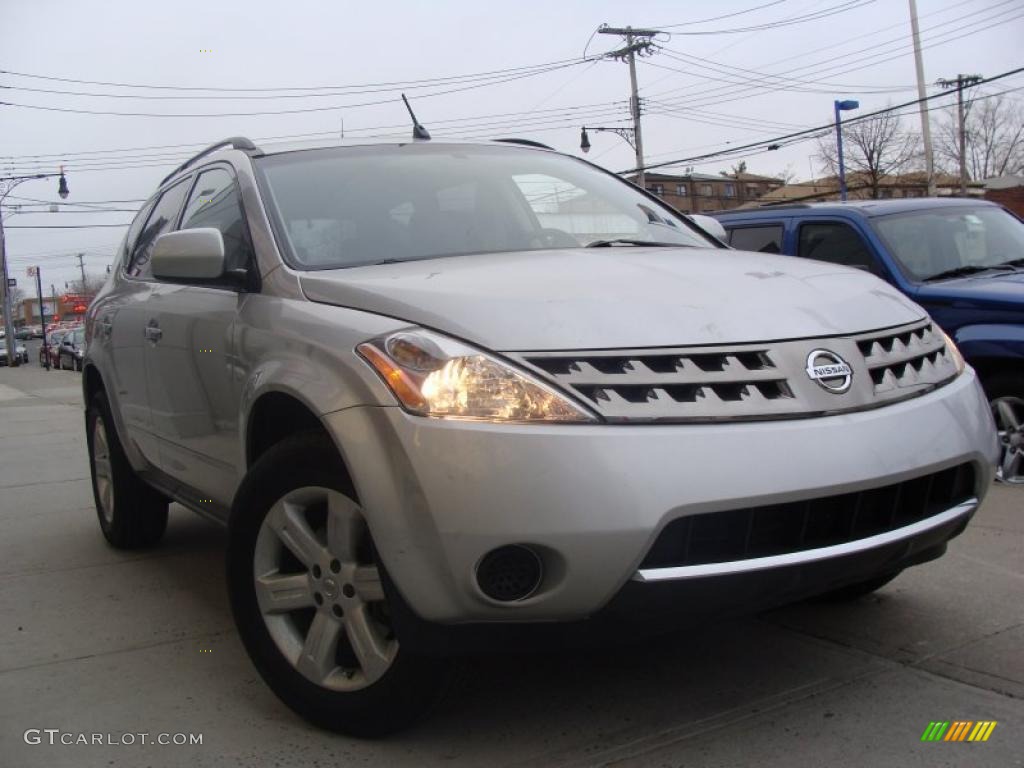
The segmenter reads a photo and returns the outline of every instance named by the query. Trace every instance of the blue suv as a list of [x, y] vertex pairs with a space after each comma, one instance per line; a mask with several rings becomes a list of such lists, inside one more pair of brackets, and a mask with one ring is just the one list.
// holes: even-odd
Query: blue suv
[[966, 360], [978, 371], [990, 401], [1002, 444], [1002, 458], [996, 476], [1007, 483], [1024, 483], [1024, 221], [1002, 207], [989, 202], [964, 199], [923, 198], [781, 205], [717, 214], [732, 247], [743, 250], [799, 256], [869, 271], [890, 283], [926, 309], [935, 321], [955, 340]]

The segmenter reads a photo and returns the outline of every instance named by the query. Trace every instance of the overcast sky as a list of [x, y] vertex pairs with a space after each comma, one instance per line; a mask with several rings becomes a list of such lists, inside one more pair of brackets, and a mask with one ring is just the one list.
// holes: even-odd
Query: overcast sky
[[[628, 67], [614, 60], [577, 63], [598, 24], [662, 28], [675, 34], [659, 36], [660, 51], [642, 60], [637, 69], [645, 111], [643, 126], [647, 163], [717, 151], [831, 122], [833, 98], [859, 98], [862, 112], [917, 98], [906, 0], [720, 0], [712, 2], [597, 1], [491, 3], [445, 0], [426, 3], [306, 0], [226, 2], [183, 0], [174, 3], [0, 0], [0, 100], [14, 104], [87, 111], [197, 114], [320, 109], [288, 114], [203, 117], [101, 115], [0, 106], [0, 175], [54, 171], [65, 161], [71, 202], [101, 202], [113, 209], [138, 209], [137, 199], [148, 197], [163, 176], [190, 153], [222, 137], [241, 134], [255, 139], [321, 133], [320, 142], [346, 137], [386, 134], [408, 135], [406, 114], [395, 90], [311, 96], [309, 91], [197, 91], [93, 85], [10, 74], [152, 86], [237, 89], [312, 88], [403, 82], [420, 119], [435, 136], [530, 137], [578, 154], [580, 125], [627, 125]], [[918, 0], [926, 81], [967, 73], [991, 76], [1023, 65], [1024, 0]], [[25, 287], [25, 266], [42, 265], [46, 290], [78, 276], [76, 252], [85, 252], [88, 272], [103, 272], [124, 229], [22, 229], [27, 225], [123, 224], [132, 219], [131, 211], [79, 214], [5, 211], [10, 272]], [[813, 140], [780, 149], [692, 163], [699, 172], [717, 173], [744, 159], [753, 173], [812, 175]], [[593, 133], [590, 158], [615, 171], [633, 167], [632, 149], [613, 133]], [[488, 83], [440, 79], [552, 63], [565, 62], [562, 68], [512, 80], [507, 73]], [[57, 200], [55, 179], [22, 183], [5, 204]], [[588, 55], [614, 49], [622, 42], [605, 34], [589, 41]], [[983, 87], [987, 93], [1024, 86], [1020, 75]], [[40, 91], [118, 94], [121, 99]], [[907, 129], [920, 127], [916, 114], [905, 118]]]

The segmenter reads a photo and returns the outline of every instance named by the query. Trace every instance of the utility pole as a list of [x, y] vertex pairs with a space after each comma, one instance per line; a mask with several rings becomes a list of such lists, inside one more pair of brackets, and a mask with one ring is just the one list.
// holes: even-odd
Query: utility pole
[[936, 84], [946, 89], [956, 86], [958, 98], [958, 123], [959, 145], [960, 195], [966, 197], [967, 193], [967, 183], [968, 179], [966, 163], [966, 132], [965, 121], [966, 117], [963, 93], [964, 88], [975, 84], [983, 79], [981, 75], [968, 75], [958, 74], [955, 80], [939, 79]]
[[925, 88], [923, 62], [921, 50], [916, 4], [915, 0], [909, 0], [909, 4], [915, 60], [919, 106], [922, 128], [922, 135], [924, 146], [928, 197], [936, 196], [936, 188], [934, 174], [934, 165], [932, 144]]
[[639, 51], [644, 52], [650, 50], [651, 38], [658, 34], [660, 30], [642, 29], [635, 29], [631, 27], [617, 28], [602, 25], [597, 31], [601, 34], [619, 35], [625, 38], [626, 44], [624, 48], [609, 52], [606, 56], [612, 58], [623, 58], [628, 62], [630, 75], [631, 89], [630, 109], [633, 122], [634, 147], [636, 156], [637, 182], [641, 188], [645, 188], [644, 156], [641, 129], [641, 109], [635, 65], [635, 54]]
[[29, 269], [29, 276], [35, 275], [37, 291], [37, 296], [39, 304], [39, 311], [42, 333], [42, 348], [47, 351], [45, 355], [43, 364], [46, 370], [50, 370], [50, 361], [49, 354], [47, 349], [48, 345], [46, 329], [46, 321], [45, 308], [43, 300], [41, 277], [41, 272], [40, 267], [36, 266]]
[[81, 291], [84, 295], [87, 291], [86, 282], [86, 276], [84, 268], [84, 253], [78, 253], [77, 255], [81, 272], [82, 286]]
[[[0, 273], [2, 281], [0, 288], [0, 302], [2, 306], [3, 325], [6, 330], [7, 361], [9, 366], [13, 367], [18, 364], [15, 352], [14, 330], [12, 320], [5, 241], [3, 222], [2, 209], [0, 209]], [[63, 199], [67, 198], [69, 191], [62, 165], [59, 173], [39, 174], [3, 177], [0, 182], [0, 207], [8, 194], [19, 184], [29, 181], [59, 176], [58, 195]]]

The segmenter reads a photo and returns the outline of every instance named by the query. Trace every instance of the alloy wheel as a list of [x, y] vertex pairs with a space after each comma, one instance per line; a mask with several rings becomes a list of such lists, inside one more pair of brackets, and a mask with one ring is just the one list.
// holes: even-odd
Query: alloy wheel
[[258, 606], [268, 631], [281, 653], [299, 673], [315, 684], [335, 691], [355, 691], [372, 685], [392, 667], [399, 647], [392, 631], [380, 575], [365, 519], [358, 505], [342, 493], [324, 487], [303, 487], [287, 493], [270, 508], [258, 532], [253, 561], [253, 577]]
[[1001, 453], [996, 472], [996, 479], [1007, 484], [1024, 484], [1024, 399], [1008, 396], [994, 399], [991, 404], [993, 414], [997, 427]]
[[109, 443], [103, 417], [97, 414], [95, 418], [93, 429], [92, 461], [95, 474], [96, 487], [100, 505], [100, 511], [105, 522], [109, 525], [113, 522], [114, 501], [113, 482]]

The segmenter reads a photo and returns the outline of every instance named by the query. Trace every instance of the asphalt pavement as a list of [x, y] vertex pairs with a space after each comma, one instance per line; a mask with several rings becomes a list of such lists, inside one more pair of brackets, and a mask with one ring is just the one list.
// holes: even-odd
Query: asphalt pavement
[[[468, 659], [457, 684], [436, 713], [415, 729], [381, 741], [358, 741], [315, 730], [296, 717], [269, 692], [252, 667], [233, 627], [223, 579], [224, 531], [174, 505], [165, 543], [149, 553], [121, 553], [108, 547], [100, 534], [91, 497], [78, 372], [40, 370], [34, 345], [30, 367], [0, 369], [0, 737], [0, 766], [76, 766], [592, 766], [1024, 766], [1024, 488], [995, 487], [968, 529], [937, 562], [909, 570], [876, 594], [847, 605], [802, 604], [741, 620], [704, 625], [633, 647]], [[932, 721], [994, 721], [998, 723], [985, 743], [920, 741]], [[201, 735], [201, 745], [141, 743], [148, 741]]]

